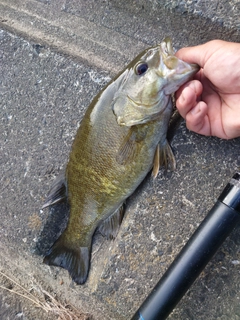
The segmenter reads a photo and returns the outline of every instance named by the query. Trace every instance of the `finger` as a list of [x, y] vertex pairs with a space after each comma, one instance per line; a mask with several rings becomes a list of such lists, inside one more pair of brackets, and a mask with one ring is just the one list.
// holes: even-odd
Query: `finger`
[[197, 103], [197, 98], [201, 95], [203, 88], [201, 82], [200, 82], [196, 80], [192, 80], [187, 83], [178, 90], [176, 94], [176, 107], [178, 108], [179, 112], [182, 116], [182, 117], [186, 118], [186, 114], [193, 108], [194, 108]]
[[183, 48], [176, 52], [176, 56], [180, 59], [185, 61], [189, 63], [197, 63], [202, 69], [209, 58], [209, 57], [225, 44], [227, 43], [221, 40], [213, 40], [208, 42], [201, 45], [190, 47]]
[[202, 101], [201, 101], [196, 104], [196, 105], [186, 116], [186, 125], [188, 129], [202, 135], [211, 135], [211, 128], [209, 120], [207, 113], [208, 109], [206, 103]]
[[196, 63], [201, 67], [205, 66], [204, 65], [203, 52], [205, 52], [205, 44], [196, 46], [192, 47], [189, 47], [183, 48], [176, 52], [176, 56], [180, 59], [189, 63]]

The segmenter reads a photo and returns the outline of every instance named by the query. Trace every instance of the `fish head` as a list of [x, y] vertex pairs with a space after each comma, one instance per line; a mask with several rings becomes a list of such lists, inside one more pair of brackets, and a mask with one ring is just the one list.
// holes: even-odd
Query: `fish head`
[[180, 86], [186, 82], [199, 70], [199, 66], [195, 64], [189, 64], [179, 59], [175, 56], [170, 38], [166, 38], [163, 42], [156, 46], [148, 49], [134, 59], [127, 67], [120, 76], [120, 82], [113, 101], [113, 111], [116, 117], [118, 124], [128, 126], [142, 124], [160, 117], [165, 111], [169, 113], [169, 109], [172, 105], [169, 103], [170, 95], [177, 91]]

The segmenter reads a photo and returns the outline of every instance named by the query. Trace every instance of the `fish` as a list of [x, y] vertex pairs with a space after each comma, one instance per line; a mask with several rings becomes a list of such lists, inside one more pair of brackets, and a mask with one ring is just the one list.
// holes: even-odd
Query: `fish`
[[66, 228], [45, 256], [43, 262], [48, 265], [58, 266], [66, 269], [75, 283], [84, 284], [87, 280], [90, 267], [92, 240], [94, 234], [97, 230], [108, 239], [115, 239], [120, 225], [123, 219], [126, 199], [133, 193], [152, 169], [153, 178], [157, 176], [160, 166], [170, 166], [174, 169], [176, 165], [174, 155], [166, 137], [169, 122], [173, 109], [171, 96], [178, 88], [192, 77], [199, 69], [199, 65], [186, 63], [175, 56], [170, 38], [165, 38], [161, 43], [145, 50], [141, 53], [101, 91], [97, 95], [88, 107], [79, 127], [73, 143], [64, 175], [56, 179], [42, 208], [45, 208], [60, 201], [66, 200], [70, 208], [69, 220]]

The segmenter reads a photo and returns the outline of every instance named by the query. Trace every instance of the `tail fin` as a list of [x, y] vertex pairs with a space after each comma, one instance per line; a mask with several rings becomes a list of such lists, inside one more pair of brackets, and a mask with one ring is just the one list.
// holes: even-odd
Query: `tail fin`
[[61, 241], [61, 237], [59, 238], [50, 250], [49, 254], [44, 258], [43, 262], [48, 265], [52, 265], [57, 266], [64, 268], [68, 271], [74, 282], [78, 284], [84, 284], [87, 279], [90, 266], [90, 248], [88, 247], [70, 248], [65, 245], [63, 241]]

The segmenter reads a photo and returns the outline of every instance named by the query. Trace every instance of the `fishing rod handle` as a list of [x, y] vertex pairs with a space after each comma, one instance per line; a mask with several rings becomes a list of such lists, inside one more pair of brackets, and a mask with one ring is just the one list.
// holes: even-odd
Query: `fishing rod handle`
[[224, 241], [231, 232], [240, 221], [240, 174], [237, 172], [223, 190], [217, 201], [194, 233], [157, 284], [138, 310], [131, 320], [165, 320], [180, 300], [196, 279]]

